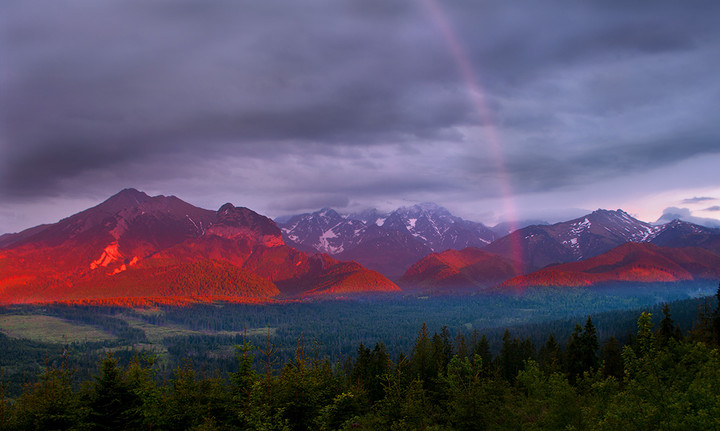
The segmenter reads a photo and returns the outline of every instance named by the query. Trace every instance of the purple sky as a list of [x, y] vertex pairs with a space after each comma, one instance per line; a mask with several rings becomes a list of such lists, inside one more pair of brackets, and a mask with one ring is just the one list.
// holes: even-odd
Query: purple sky
[[688, 217], [720, 219], [720, 78], [720, 3], [687, 1], [640, 2], [371, 0], [241, 1], [45, 1], [3, 0], [0, 23], [0, 233], [17, 231], [45, 222], [53, 222], [95, 204], [128, 186], [152, 194], [173, 194], [193, 204], [215, 210], [227, 200], [273, 217], [331, 206], [344, 213], [372, 206], [384, 209], [433, 200], [465, 218], [492, 224], [509, 217], [561, 220], [599, 208], [621, 208], [649, 222], [658, 219], [665, 210]]

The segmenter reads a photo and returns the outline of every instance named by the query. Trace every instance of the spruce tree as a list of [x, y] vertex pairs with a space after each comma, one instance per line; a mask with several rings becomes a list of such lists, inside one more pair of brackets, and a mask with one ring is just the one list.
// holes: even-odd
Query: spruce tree
[[620, 380], [624, 374], [624, 365], [622, 355], [622, 348], [618, 340], [614, 337], [611, 337], [603, 346], [601, 353], [601, 372], [606, 376], [612, 376]]
[[95, 378], [95, 382], [89, 395], [89, 420], [92, 429], [103, 430], [116, 430], [137, 429], [141, 427], [142, 419], [138, 412], [142, 401], [131, 389], [123, 377], [122, 372], [116, 360], [111, 354], [103, 362], [100, 375]]
[[660, 326], [658, 330], [657, 337], [658, 343], [662, 346], [666, 346], [670, 339], [676, 339], [678, 332], [673, 320], [671, 319], [670, 314], [670, 310], [669, 306], [666, 302], [662, 309], [663, 316], [664, 316], [660, 323]]
[[565, 357], [566, 361], [565, 368], [567, 372], [569, 381], [574, 384], [578, 376], [581, 375], [584, 370], [583, 365], [583, 348], [581, 339], [582, 327], [577, 323], [573, 331], [567, 344]]
[[714, 339], [716, 345], [720, 346], [720, 283], [716, 293], [716, 307], [713, 313], [712, 318], [712, 328]]
[[583, 371], [591, 371], [598, 367], [598, 358], [597, 353], [599, 345], [595, 328], [590, 317], [588, 316], [581, 339], [583, 360], [582, 361]]
[[541, 370], [548, 374], [561, 371], [563, 362], [562, 351], [559, 345], [556, 341], [552, 332], [548, 337], [547, 341], [542, 345], [538, 354], [538, 362]]

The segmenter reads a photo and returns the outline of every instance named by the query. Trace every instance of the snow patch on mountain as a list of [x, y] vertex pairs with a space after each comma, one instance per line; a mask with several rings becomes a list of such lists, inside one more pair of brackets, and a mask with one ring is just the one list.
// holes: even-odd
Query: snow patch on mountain
[[330, 240], [339, 236], [332, 230], [339, 226], [339, 223], [332, 228], [325, 231], [320, 235], [318, 243], [313, 246], [320, 251], [331, 254], [336, 254], [342, 252], [344, 248], [343, 245], [337, 246], [331, 245]]
[[402, 207], [390, 213], [381, 214], [375, 208], [347, 215], [341, 215], [329, 208], [324, 208], [316, 212], [297, 215], [289, 218], [281, 227], [284, 237], [290, 242], [315, 249], [320, 252], [336, 255], [356, 248], [367, 242], [378, 241], [378, 237], [393, 238], [388, 241], [399, 241], [398, 246], [409, 243], [409, 237], [420, 241], [422, 245], [432, 251], [443, 251], [449, 249], [462, 249], [469, 246], [481, 247], [495, 240], [495, 234], [488, 228], [480, 223], [471, 222], [452, 215], [448, 210], [433, 203], [423, 203], [417, 205]]

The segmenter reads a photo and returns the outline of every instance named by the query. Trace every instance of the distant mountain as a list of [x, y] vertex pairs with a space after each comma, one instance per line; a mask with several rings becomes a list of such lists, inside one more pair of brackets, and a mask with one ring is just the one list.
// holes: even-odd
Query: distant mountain
[[55, 223], [4, 236], [0, 253], [0, 303], [31, 302], [70, 300], [117, 299], [178, 296], [229, 297], [238, 299], [398, 290], [397, 286], [379, 274], [353, 262], [340, 262], [327, 256], [310, 256], [285, 245], [281, 231], [273, 221], [248, 209], [225, 204], [216, 212], [200, 209], [171, 196], [150, 196], [133, 189], [126, 189], [97, 206]]
[[430, 254], [411, 266], [398, 283], [405, 288], [481, 287], [489, 287], [515, 276], [519, 275], [517, 271], [518, 264], [504, 257], [492, 254], [473, 247], [469, 247], [462, 250], [447, 250], [443, 252]]
[[679, 220], [709, 228], [713, 228], [717, 229], [720, 228], [720, 220], [709, 218], [705, 218], [693, 216], [689, 210], [685, 208], [681, 208], [669, 207], [671, 208], [666, 208], [662, 215], [654, 224], [659, 225], [666, 224], [675, 220]]
[[418, 238], [413, 236], [405, 229], [398, 229], [375, 225], [368, 225], [357, 243], [336, 256], [340, 259], [356, 261], [369, 268], [377, 271], [394, 280], [398, 279], [413, 263], [432, 252], [432, 250]]
[[523, 228], [495, 241], [483, 250], [522, 261], [527, 271], [538, 269], [548, 265], [582, 260], [598, 255], [627, 242], [650, 242], [663, 228], [637, 220], [621, 210], [612, 211], [604, 210], [597, 210], [583, 217], [551, 225], [534, 225]]
[[425, 203], [397, 209], [389, 214], [383, 214], [374, 209], [343, 216], [328, 208], [312, 213], [293, 216], [281, 225], [285, 240], [299, 249], [307, 250], [311, 249], [344, 259], [356, 261], [372, 269], [376, 269], [389, 277], [400, 277], [412, 263], [434, 251], [443, 251], [449, 249], [460, 249], [470, 246], [481, 247], [487, 245], [495, 238], [495, 234], [483, 224], [464, 220], [451, 214], [448, 210], [435, 204]]
[[526, 227], [534, 225], [549, 225], [549, 223], [543, 220], [535, 219], [525, 220], [514, 222], [502, 222], [490, 228], [494, 233], [497, 238], [501, 238], [511, 233], [516, 230]]
[[669, 248], [647, 243], [626, 243], [600, 255], [578, 262], [567, 263], [542, 269], [535, 272], [508, 280], [501, 285], [500, 289], [512, 289], [542, 286], [576, 287], [629, 282], [641, 283], [650, 282], [668, 282], [702, 280], [720, 280], [720, 256], [701, 248]]
[[495, 239], [495, 235], [491, 229], [481, 223], [464, 220], [451, 214], [448, 210], [435, 204], [429, 203], [425, 203], [406, 207], [402, 207], [390, 214], [384, 222], [383, 226], [395, 228], [399, 230], [403, 227], [413, 236], [419, 239], [434, 252], [443, 251], [449, 249], [460, 249], [468, 247], [481, 247], [487, 245]]
[[684, 221], [674, 220], [666, 224], [658, 227], [658, 231], [650, 242], [659, 246], [674, 247], [698, 247], [720, 254], [720, 229], [715, 229], [702, 226]]

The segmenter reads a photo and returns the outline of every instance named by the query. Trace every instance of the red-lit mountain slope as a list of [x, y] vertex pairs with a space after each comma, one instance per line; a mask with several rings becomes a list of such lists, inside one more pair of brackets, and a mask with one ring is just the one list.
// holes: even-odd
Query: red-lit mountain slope
[[690, 247], [686, 248], [669, 248], [647, 243], [627, 243], [598, 256], [583, 261], [563, 264], [545, 268], [529, 274], [513, 278], [502, 284], [500, 288], [522, 288], [534, 286], [554, 286], [571, 287], [590, 286], [607, 283], [628, 282], [671, 282], [709, 279], [714, 280], [720, 279], [720, 256], [703, 249]]
[[447, 287], [488, 287], [518, 275], [515, 269], [517, 265], [509, 259], [473, 247], [469, 247], [462, 250], [447, 250], [441, 253], [432, 253], [411, 266], [399, 282], [400, 285], [410, 288]]
[[[116, 298], [120, 303], [123, 298], [202, 296], [207, 297], [263, 298], [324, 293], [328, 286], [343, 292], [386, 291], [398, 290], [397, 286], [383, 277], [356, 264], [329, 260], [322, 265], [313, 264], [319, 257], [310, 257], [285, 245], [279, 229], [273, 221], [248, 209], [226, 204], [216, 212], [200, 209], [173, 197], [151, 196], [128, 188], [99, 205], [51, 225], [37, 227], [17, 234], [5, 235], [0, 253], [0, 303], [43, 302]], [[366, 280], [368, 285], [361, 284], [357, 280]]]

